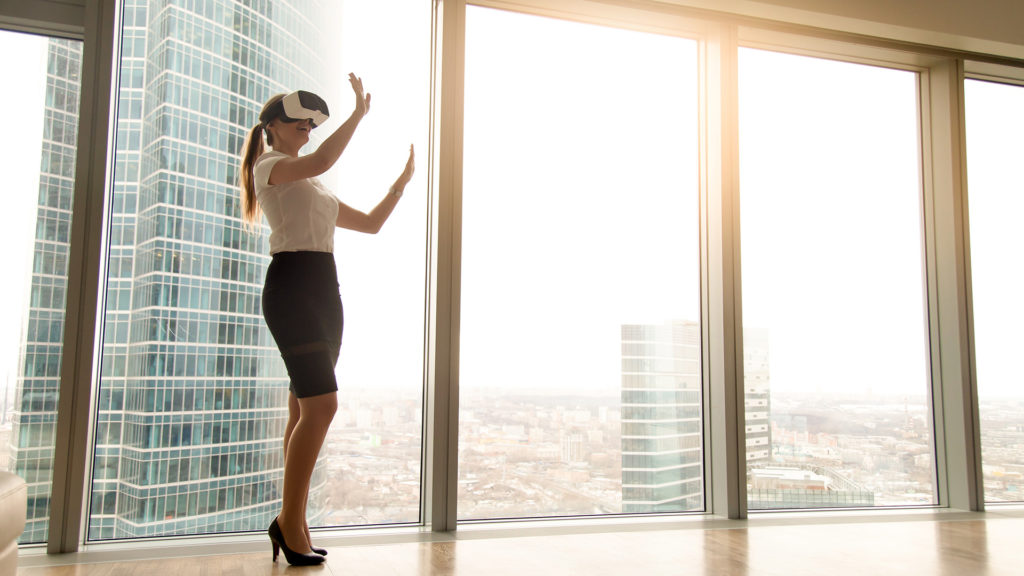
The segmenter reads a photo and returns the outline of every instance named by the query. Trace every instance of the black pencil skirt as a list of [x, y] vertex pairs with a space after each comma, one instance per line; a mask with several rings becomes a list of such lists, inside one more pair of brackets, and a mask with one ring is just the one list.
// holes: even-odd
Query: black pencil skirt
[[338, 387], [334, 370], [339, 356], [343, 330], [343, 312], [334, 258], [332, 253], [304, 251], [275, 253], [268, 268], [262, 298], [262, 309], [265, 320], [282, 356], [290, 378], [290, 389], [299, 399], [337, 391]]

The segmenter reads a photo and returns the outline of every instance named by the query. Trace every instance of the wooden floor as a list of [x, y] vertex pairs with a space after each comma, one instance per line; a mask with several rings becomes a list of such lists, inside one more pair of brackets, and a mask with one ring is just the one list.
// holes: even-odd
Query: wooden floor
[[532, 528], [460, 528], [456, 534], [426, 534], [370, 539], [349, 535], [335, 536], [326, 541], [329, 552], [326, 564], [311, 568], [288, 568], [282, 557], [276, 565], [271, 562], [269, 543], [251, 542], [241, 548], [266, 550], [217, 556], [205, 555], [180, 556], [186, 549], [195, 554], [209, 554], [211, 549], [136, 548], [125, 553], [136, 560], [102, 561], [102, 553], [88, 552], [65, 556], [23, 555], [17, 576], [126, 576], [167, 574], [175, 576], [208, 575], [260, 576], [273, 574], [376, 575], [584, 575], [588, 576], [633, 575], [812, 575], [816, 576], [937, 575], [959, 576], [1024, 574], [1024, 511], [1008, 510], [1002, 512], [814, 517], [766, 516], [746, 521], [711, 520], [654, 524], [616, 525], [613, 529], [596, 523]]

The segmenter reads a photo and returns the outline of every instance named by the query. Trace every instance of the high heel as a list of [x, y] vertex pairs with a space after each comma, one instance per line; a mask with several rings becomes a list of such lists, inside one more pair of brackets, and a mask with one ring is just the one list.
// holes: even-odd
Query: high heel
[[284, 539], [283, 534], [278, 524], [276, 517], [268, 529], [268, 534], [272, 542], [273, 550], [273, 559], [276, 563], [279, 549], [284, 552], [285, 557], [289, 564], [295, 566], [303, 566], [316, 565], [321, 563], [325, 560], [323, 556], [316, 554], [308, 554], [296, 552], [290, 549], [287, 545]]

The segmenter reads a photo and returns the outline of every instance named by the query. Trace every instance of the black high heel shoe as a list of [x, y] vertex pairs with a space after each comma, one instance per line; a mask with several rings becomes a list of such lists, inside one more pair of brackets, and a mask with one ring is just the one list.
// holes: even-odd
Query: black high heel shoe
[[283, 551], [287, 561], [290, 565], [297, 566], [307, 566], [320, 564], [326, 559], [322, 556], [317, 554], [308, 554], [296, 552], [287, 547], [276, 517], [268, 529], [268, 534], [272, 542], [273, 552], [273, 561], [276, 562], [278, 556], [279, 550]]

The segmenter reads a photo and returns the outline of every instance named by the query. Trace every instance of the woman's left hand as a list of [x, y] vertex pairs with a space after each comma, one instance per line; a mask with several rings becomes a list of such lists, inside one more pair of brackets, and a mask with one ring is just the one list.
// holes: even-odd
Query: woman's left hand
[[355, 76], [353, 72], [349, 74], [349, 79], [356, 97], [355, 112], [361, 116], [365, 116], [369, 111], [370, 107], [371, 95], [368, 93], [364, 93], [364, 90], [361, 78]]

